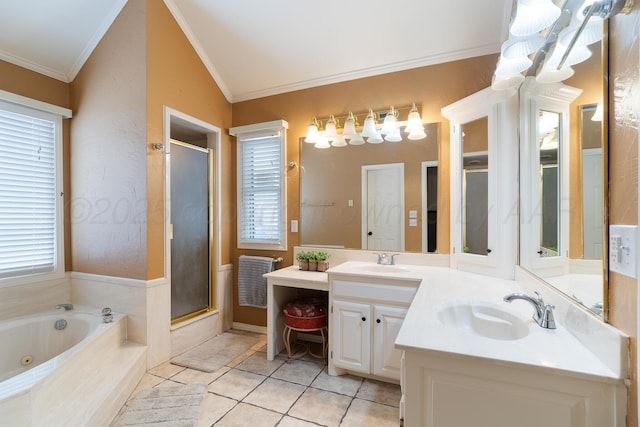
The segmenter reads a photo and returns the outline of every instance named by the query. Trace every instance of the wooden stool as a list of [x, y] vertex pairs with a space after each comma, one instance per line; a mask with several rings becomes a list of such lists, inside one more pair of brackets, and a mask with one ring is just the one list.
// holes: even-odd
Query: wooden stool
[[292, 358], [291, 344], [290, 339], [291, 331], [309, 332], [320, 331], [322, 339], [322, 355], [313, 354], [309, 349], [308, 345], [305, 345], [305, 352], [296, 357], [301, 357], [308, 353], [312, 356], [318, 358], [326, 359], [327, 349], [327, 337], [328, 333], [327, 322], [327, 305], [325, 301], [317, 298], [304, 298], [286, 304], [283, 310], [285, 317], [285, 327], [283, 331], [283, 339], [287, 352], [288, 357], [287, 362], [289, 363]]

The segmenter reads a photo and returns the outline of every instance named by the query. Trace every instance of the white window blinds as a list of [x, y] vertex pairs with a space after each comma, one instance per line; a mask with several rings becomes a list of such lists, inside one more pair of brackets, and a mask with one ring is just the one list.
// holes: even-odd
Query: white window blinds
[[0, 103], [0, 278], [38, 273], [52, 272], [56, 269], [57, 241], [57, 181], [56, 154], [59, 118], [54, 115], [33, 111], [32, 115], [29, 109], [11, 106], [10, 104]]
[[283, 146], [281, 134], [277, 133], [247, 135], [239, 137], [239, 168], [238, 172], [239, 182], [239, 247], [245, 247], [252, 244], [265, 245], [271, 247], [283, 245], [284, 238], [283, 167]]

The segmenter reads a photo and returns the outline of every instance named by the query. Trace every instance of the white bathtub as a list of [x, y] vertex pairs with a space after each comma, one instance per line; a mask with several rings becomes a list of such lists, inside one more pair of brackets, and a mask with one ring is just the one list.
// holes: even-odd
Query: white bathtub
[[[146, 347], [126, 342], [126, 316], [114, 312], [112, 323], [102, 323], [101, 309], [76, 305], [72, 311], [57, 309], [31, 316], [7, 320], [0, 323], [0, 425], [7, 421], [10, 426], [61, 426], [106, 425], [128, 395], [144, 372]], [[56, 330], [55, 322], [63, 319], [67, 324], [63, 330]]]

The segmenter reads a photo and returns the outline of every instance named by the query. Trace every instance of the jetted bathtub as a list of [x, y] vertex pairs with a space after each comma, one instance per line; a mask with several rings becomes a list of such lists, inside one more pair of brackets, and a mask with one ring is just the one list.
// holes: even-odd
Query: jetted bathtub
[[[100, 308], [75, 306], [73, 310], [55, 309], [26, 317], [15, 318], [0, 322], [0, 424], [6, 422], [13, 427], [32, 426], [59, 426], [106, 425], [124, 400], [135, 384], [144, 372], [145, 346], [126, 343], [126, 316], [114, 312], [112, 323], [104, 323]], [[135, 349], [135, 355], [127, 349]], [[122, 379], [128, 384], [122, 386]]]

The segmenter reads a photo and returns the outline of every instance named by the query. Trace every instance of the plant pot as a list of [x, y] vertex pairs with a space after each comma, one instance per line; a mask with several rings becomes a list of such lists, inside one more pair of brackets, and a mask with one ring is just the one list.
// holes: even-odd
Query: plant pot
[[327, 261], [317, 261], [317, 271], [320, 272], [325, 272], [329, 267], [329, 262]]
[[307, 260], [300, 260], [299, 263], [300, 270], [307, 271], [309, 270], [309, 261]]
[[309, 260], [309, 271], [317, 271], [317, 266], [318, 264], [316, 260]]

